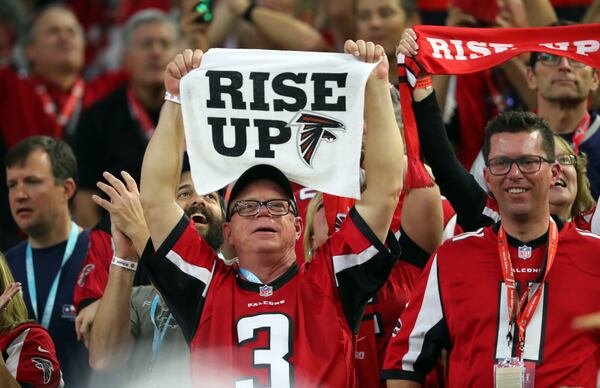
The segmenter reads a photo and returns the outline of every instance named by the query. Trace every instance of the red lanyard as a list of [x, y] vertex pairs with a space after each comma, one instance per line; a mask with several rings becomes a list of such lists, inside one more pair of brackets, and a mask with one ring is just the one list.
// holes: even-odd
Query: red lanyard
[[572, 140], [574, 152], [578, 155], [579, 151], [580, 144], [582, 143], [590, 125], [590, 115], [586, 110], [585, 115], [576, 128], [574, 132]]
[[503, 275], [507, 290], [508, 311], [510, 326], [509, 335], [512, 330], [513, 323], [516, 323], [518, 327], [518, 343], [521, 357], [523, 356], [523, 352], [525, 341], [525, 330], [533, 315], [539, 302], [543, 285], [552, 266], [555, 258], [558, 242], [558, 227], [554, 221], [550, 219], [546, 266], [544, 276], [539, 286], [536, 285], [531, 298], [527, 301], [532, 285], [529, 285], [519, 300], [516, 288], [514, 274], [509, 250], [508, 249], [505, 231], [501, 224], [498, 234], [498, 248]]
[[42, 102], [44, 112], [58, 125], [56, 137], [62, 137], [62, 132], [64, 128], [70, 121], [76, 109], [81, 102], [84, 93], [85, 85], [84, 81], [79, 77], [71, 89], [70, 94], [66, 102], [57, 117], [57, 107], [48, 92], [47, 88], [44, 84], [40, 83], [37, 84], [35, 89]]
[[150, 139], [155, 129], [155, 127], [152, 121], [147, 113], [135, 96], [133, 89], [130, 86], [127, 90], [127, 96], [129, 105], [133, 118], [137, 120], [141, 127], [148, 140]]

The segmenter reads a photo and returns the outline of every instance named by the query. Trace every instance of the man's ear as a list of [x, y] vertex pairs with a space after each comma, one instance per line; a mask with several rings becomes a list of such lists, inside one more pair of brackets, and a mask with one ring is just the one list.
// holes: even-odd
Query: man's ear
[[296, 240], [299, 240], [301, 237], [303, 229], [303, 222], [301, 217], [295, 217], [294, 222], [295, 230]]
[[230, 223], [231, 222], [224, 222], [222, 226], [222, 228], [223, 238], [226, 243], [230, 245], [233, 245], [232, 233], [232, 229]]
[[526, 78], [528, 86], [531, 90], [536, 91], [538, 90], [537, 77], [532, 67], [528, 66], [526, 68]]
[[490, 175], [489, 171], [487, 167], [484, 167], [483, 171], [483, 175], [487, 190], [491, 193], [492, 192], [491, 188], [490, 179]]
[[61, 186], [63, 187], [65, 195], [65, 201], [69, 201], [75, 194], [77, 187], [75, 182], [73, 178], [67, 178], [62, 182]]
[[593, 74], [592, 75], [593, 81], [590, 90], [593, 92], [597, 91], [597, 90], [599, 86], [600, 78], [599, 69], [592, 69]]

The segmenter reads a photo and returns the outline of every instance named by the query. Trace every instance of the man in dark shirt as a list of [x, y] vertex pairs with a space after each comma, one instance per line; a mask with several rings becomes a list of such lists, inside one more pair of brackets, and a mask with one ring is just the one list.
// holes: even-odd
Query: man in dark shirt
[[92, 202], [91, 195], [97, 193], [96, 182], [102, 180], [102, 172], [107, 171], [118, 177], [121, 171], [129, 171], [138, 182], [144, 152], [149, 139], [154, 131], [164, 96], [163, 75], [164, 69], [169, 60], [175, 55], [177, 33], [174, 25], [167, 15], [157, 10], [143, 10], [132, 16], [126, 25], [123, 36], [125, 46], [124, 65], [131, 77], [129, 85], [124, 86], [91, 107], [82, 117], [71, 143], [76, 154], [80, 171], [80, 189], [75, 198], [74, 216], [80, 224], [90, 228], [100, 220], [100, 208]]
[[6, 252], [6, 258], [15, 279], [23, 285], [23, 294], [30, 317], [47, 328], [54, 342], [67, 386], [86, 387], [89, 373], [86, 348], [75, 337], [75, 310], [72, 304], [74, 286], [88, 246], [88, 233], [71, 220], [69, 202], [76, 190], [75, 177], [77, 173], [77, 164], [72, 151], [64, 141], [39, 136], [26, 138], [8, 151], [5, 161], [11, 213], [16, 223], [27, 236], [27, 240]]

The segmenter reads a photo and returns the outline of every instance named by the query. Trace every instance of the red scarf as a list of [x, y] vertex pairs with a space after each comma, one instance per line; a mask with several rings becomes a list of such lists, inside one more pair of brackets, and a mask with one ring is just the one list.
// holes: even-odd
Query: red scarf
[[517, 55], [527, 52], [545, 52], [570, 58], [596, 68], [600, 68], [600, 24], [536, 28], [463, 28], [428, 26], [417, 26], [413, 28], [418, 36], [419, 52], [415, 57], [398, 56], [399, 85], [408, 161], [408, 168], [405, 186], [412, 188], [431, 186], [431, 180], [421, 162], [416, 122], [412, 108], [412, 91], [411, 87], [422, 72], [433, 74], [466, 74], [481, 71], [498, 65]]

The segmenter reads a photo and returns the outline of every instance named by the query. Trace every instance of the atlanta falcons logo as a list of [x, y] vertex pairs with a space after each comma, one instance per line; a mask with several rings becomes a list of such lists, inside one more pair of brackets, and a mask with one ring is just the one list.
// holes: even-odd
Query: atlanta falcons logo
[[32, 357], [31, 359], [35, 366], [37, 368], [43, 371], [44, 379], [44, 384], [48, 384], [52, 378], [52, 374], [54, 370], [52, 363], [48, 360], [43, 358], [37, 357]]
[[345, 126], [340, 122], [334, 119], [321, 115], [316, 114], [309, 112], [299, 112], [297, 116], [287, 125], [292, 126], [301, 126], [298, 132], [297, 145], [299, 154], [301, 158], [307, 166], [312, 167], [312, 161], [322, 140], [329, 142], [335, 141], [337, 137], [330, 129], [345, 131]]

